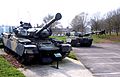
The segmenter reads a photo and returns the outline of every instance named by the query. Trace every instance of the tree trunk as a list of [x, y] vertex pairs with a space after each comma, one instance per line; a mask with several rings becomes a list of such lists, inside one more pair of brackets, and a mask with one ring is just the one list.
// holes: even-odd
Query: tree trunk
[[116, 28], [116, 34], [118, 37], [119, 29], [119, 28]]
[[109, 31], [109, 35], [111, 35], [111, 31]]
[[116, 35], [118, 36], [119, 34], [118, 33], [120, 32], [116, 31]]
[[109, 35], [111, 35], [112, 30], [110, 28], [109, 31]]

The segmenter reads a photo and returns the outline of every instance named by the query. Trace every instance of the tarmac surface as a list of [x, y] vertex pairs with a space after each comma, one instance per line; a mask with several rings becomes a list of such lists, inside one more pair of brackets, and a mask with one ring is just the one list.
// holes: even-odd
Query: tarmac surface
[[65, 58], [64, 60], [59, 63], [59, 69], [56, 69], [56, 63], [55, 63], [51, 65], [39, 65], [27, 66], [24, 68], [19, 68], [20, 71], [27, 77], [93, 77], [93, 76], [90, 71], [87, 71], [89, 70], [85, 68], [83, 64], [78, 61], [68, 58]]
[[89, 48], [85, 47], [81, 47], [73, 48], [73, 52], [74, 50], [77, 56], [80, 61], [81, 62], [85, 65], [84, 66], [92, 72], [93, 76], [98, 77], [120, 77], [120, 44], [116, 44], [112, 43], [114, 44], [104, 43], [105, 44], [101, 43], [103, 44], [94, 44]]

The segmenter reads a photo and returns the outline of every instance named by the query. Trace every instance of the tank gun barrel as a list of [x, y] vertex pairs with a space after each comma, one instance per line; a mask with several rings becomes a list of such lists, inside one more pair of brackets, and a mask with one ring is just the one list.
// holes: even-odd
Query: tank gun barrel
[[55, 18], [54, 18], [49, 22], [40, 30], [36, 32], [36, 36], [37, 35], [43, 31], [43, 30], [48, 28], [50, 25], [56, 21], [61, 19], [62, 17], [63, 16], [59, 13], [58, 12], [55, 16]]

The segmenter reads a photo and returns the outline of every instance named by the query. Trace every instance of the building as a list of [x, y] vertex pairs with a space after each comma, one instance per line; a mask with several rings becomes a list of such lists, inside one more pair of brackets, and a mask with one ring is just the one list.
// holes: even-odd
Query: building
[[1, 27], [0, 25], [0, 39], [2, 37], [2, 33], [5, 32], [13, 32], [13, 28], [14, 30], [15, 26], [6, 26], [2, 25]]

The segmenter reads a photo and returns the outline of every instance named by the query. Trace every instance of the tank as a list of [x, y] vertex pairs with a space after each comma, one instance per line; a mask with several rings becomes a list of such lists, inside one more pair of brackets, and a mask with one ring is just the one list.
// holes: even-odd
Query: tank
[[50, 28], [51, 24], [55, 22], [56, 21], [60, 20], [62, 17], [63, 16], [59, 13], [57, 13], [53, 19], [41, 28], [37, 28], [36, 26], [36, 28], [32, 27], [30, 23], [26, 23], [21, 21], [20, 24], [20, 26], [14, 29], [13, 32], [14, 33], [3, 33], [2, 40], [3, 38], [4, 50], [6, 51], [13, 52], [15, 56], [16, 54], [17, 56], [17, 57], [21, 63], [26, 64], [28, 64], [32, 62], [33, 61], [37, 61], [41, 63], [52, 63], [54, 61], [61, 60], [65, 58], [70, 52], [72, 49], [71, 45], [69, 44], [65, 44], [64, 42], [50, 38], [48, 37], [52, 35], [52, 30]]
[[76, 47], [89, 47], [93, 44], [92, 43], [93, 40], [91, 36], [92, 34], [91, 33], [87, 33], [83, 34], [82, 32], [68, 32], [67, 34], [66, 32], [67, 40], [66, 38], [67, 43], [71, 44], [71, 46]]

